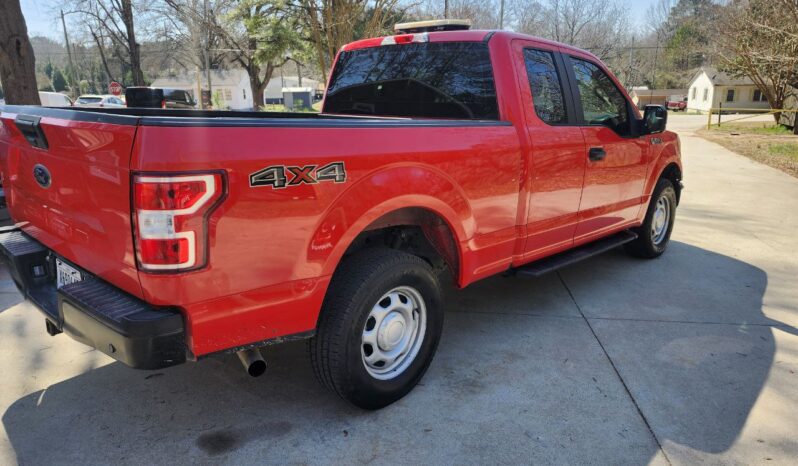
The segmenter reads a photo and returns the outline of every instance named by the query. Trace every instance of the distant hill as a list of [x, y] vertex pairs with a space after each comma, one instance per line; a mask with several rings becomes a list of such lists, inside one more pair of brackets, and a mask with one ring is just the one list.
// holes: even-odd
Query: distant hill
[[68, 62], [67, 52], [64, 45], [49, 38], [41, 36], [35, 36], [30, 39], [36, 59], [37, 68], [49, 62], [61, 68], [65, 67]]

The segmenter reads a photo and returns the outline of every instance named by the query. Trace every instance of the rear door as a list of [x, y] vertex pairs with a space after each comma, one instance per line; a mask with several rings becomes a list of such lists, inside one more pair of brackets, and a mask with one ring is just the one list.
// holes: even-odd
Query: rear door
[[515, 62], [524, 64], [519, 73], [520, 93], [525, 109], [529, 139], [528, 158], [528, 200], [526, 229], [527, 233], [523, 258], [524, 262], [536, 259], [559, 249], [565, 249], [572, 244], [577, 223], [581, 193], [586, 166], [586, 157], [584, 137], [575, 117], [575, 111], [571, 96], [568, 92], [568, 82], [563, 61], [557, 49], [551, 45], [529, 41], [514, 41]]
[[587, 163], [579, 213], [579, 222], [575, 235], [576, 242], [592, 239], [613, 230], [618, 230], [635, 222], [643, 200], [643, 192], [648, 162], [648, 151], [647, 140], [635, 135], [636, 114], [633, 110], [631, 102], [605, 68], [592, 58], [564, 54], [572, 89], [577, 114], [587, 150]]
[[129, 164], [138, 118], [67, 110], [30, 107], [5, 107], [0, 116], [0, 162], [4, 176], [4, 187], [10, 214], [23, 230], [65, 259], [135, 295], [141, 295], [133, 247], [130, 208], [130, 181]]

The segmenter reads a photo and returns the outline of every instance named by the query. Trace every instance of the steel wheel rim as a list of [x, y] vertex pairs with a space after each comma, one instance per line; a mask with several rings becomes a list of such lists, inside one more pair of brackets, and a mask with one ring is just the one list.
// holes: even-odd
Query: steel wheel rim
[[371, 376], [380, 380], [389, 380], [399, 376], [412, 364], [421, 348], [426, 330], [427, 317], [426, 306], [421, 294], [413, 287], [401, 286], [393, 289], [382, 296], [374, 305], [369, 313], [363, 328], [361, 342], [361, 354], [364, 367]]
[[670, 199], [666, 196], [661, 196], [657, 201], [651, 225], [651, 235], [652, 241], [655, 245], [659, 245], [664, 241], [667, 234], [671, 216], [671, 204]]

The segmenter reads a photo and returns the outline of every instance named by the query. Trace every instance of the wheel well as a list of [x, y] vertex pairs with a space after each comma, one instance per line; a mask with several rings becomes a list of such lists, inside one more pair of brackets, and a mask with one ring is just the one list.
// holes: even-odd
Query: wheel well
[[373, 247], [387, 247], [407, 252], [420, 257], [432, 265], [436, 272], [448, 271], [456, 282], [459, 276], [459, 256], [457, 244], [455, 237], [447, 222], [435, 212], [422, 208], [409, 207], [387, 213], [367, 226], [355, 239], [346, 250], [344, 257], [366, 248]]
[[682, 174], [677, 164], [671, 163], [664, 169], [660, 177], [667, 179], [673, 184], [676, 194], [677, 204], [679, 204], [682, 187], [681, 181], [682, 179]]

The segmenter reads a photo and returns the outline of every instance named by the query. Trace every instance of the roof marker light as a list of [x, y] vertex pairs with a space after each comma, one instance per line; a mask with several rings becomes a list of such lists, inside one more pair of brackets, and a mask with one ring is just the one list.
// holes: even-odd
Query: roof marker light
[[471, 21], [466, 19], [441, 19], [439, 20], [433, 20], [412, 22], [398, 23], [394, 26], [394, 31], [399, 34], [406, 33], [412, 33], [431, 32], [444, 31], [467, 30], [471, 28]]

